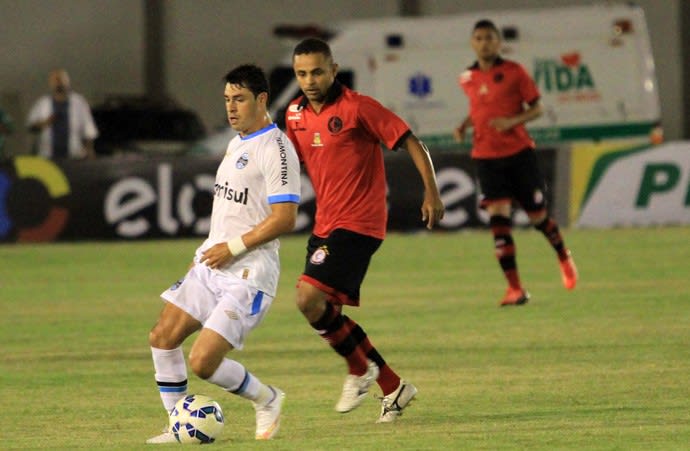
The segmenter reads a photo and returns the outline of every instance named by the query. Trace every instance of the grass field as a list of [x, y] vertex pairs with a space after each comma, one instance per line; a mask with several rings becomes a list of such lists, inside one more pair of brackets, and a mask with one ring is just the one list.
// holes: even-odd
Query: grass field
[[[283, 270], [279, 294], [265, 322], [249, 338], [245, 350], [232, 355], [265, 381], [283, 388], [287, 394], [281, 431], [273, 442], [258, 443], [253, 440], [254, 414], [250, 404], [190, 375], [190, 392], [205, 393], [219, 400], [228, 421], [216, 448], [279, 450], [594, 449], [632, 449], [659, 450], [690, 449], [690, 228], [602, 230], [568, 230], [565, 235], [579, 266], [581, 282], [572, 293], [562, 289], [555, 258], [542, 236], [532, 230], [515, 233], [522, 276], [533, 298], [525, 307], [497, 308], [504, 287], [487, 232], [390, 235], [374, 259], [362, 292], [363, 308], [348, 311], [363, 326], [386, 359], [403, 376], [419, 386], [419, 398], [395, 424], [376, 425], [380, 405], [373, 396], [352, 414], [340, 415], [333, 410], [346, 371], [343, 363], [311, 330], [294, 307], [294, 283], [301, 269], [305, 236], [284, 238], [282, 249]], [[157, 295], [181, 275], [200, 240], [127, 243], [100, 243], [0, 246], [0, 339], [1, 449], [152, 449], [142, 442], [159, 431], [165, 420], [155, 384], [146, 336], [162, 305]]]

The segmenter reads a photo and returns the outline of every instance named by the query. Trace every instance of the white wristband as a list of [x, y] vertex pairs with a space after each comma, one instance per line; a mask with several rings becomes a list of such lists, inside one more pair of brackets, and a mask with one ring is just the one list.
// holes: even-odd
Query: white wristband
[[238, 256], [246, 252], [247, 248], [244, 243], [241, 236], [236, 236], [238, 237], [233, 238], [227, 242], [227, 246], [229, 250], [233, 256]]

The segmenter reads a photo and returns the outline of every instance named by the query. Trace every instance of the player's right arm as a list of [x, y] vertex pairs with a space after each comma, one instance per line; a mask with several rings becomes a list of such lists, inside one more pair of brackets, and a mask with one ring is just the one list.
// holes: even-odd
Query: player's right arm
[[471, 117], [469, 115], [465, 117], [465, 118], [453, 131], [453, 135], [456, 142], [460, 142], [460, 143], [464, 142], [466, 136], [466, 132], [468, 128], [472, 126]]
[[253, 229], [241, 236], [246, 246], [250, 249], [261, 245], [275, 239], [284, 234], [291, 232], [295, 226], [299, 204], [295, 202], [282, 202], [270, 204], [271, 213]]
[[[293, 230], [296, 222], [298, 206], [298, 202], [283, 202], [271, 204], [271, 213], [262, 221], [250, 231], [240, 236], [236, 237], [237, 243], [233, 245], [232, 240], [227, 243], [218, 243], [205, 251], [202, 255], [200, 262], [205, 264], [211, 268], [219, 268], [225, 265], [234, 257], [253, 248], [257, 247]], [[240, 251], [232, 251], [231, 248], [240, 245]]]

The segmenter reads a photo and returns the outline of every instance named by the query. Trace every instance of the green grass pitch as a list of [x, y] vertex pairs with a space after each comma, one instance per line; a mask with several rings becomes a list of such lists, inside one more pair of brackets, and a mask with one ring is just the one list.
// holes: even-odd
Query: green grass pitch
[[[254, 413], [250, 404], [190, 375], [190, 392], [207, 394], [220, 401], [227, 424], [214, 448], [278, 450], [416, 450], [497, 449], [690, 450], [690, 227], [666, 228], [564, 231], [580, 270], [581, 282], [572, 293], [562, 288], [554, 254], [541, 234], [531, 230], [515, 231], [521, 276], [533, 299], [525, 307], [497, 307], [505, 288], [487, 231], [423, 234], [391, 234], [375, 256], [362, 291], [362, 307], [346, 311], [363, 326], [378, 349], [397, 372], [417, 385], [420, 395], [396, 424], [374, 424], [379, 413], [378, 386], [360, 408], [344, 416], [333, 411], [345, 374], [344, 363], [308, 326], [294, 306], [294, 286], [304, 260], [305, 235], [282, 239], [282, 276], [278, 295], [264, 323], [247, 340], [245, 351], [230, 354], [264, 381], [281, 387], [287, 394], [281, 431], [271, 443], [254, 442]], [[152, 449], [143, 442], [158, 432], [166, 420], [154, 381], [147, 335], [162, 305], [158, 295], [182, 275], [199, 240], [0, 246], [0, 438], [1, 449]]]

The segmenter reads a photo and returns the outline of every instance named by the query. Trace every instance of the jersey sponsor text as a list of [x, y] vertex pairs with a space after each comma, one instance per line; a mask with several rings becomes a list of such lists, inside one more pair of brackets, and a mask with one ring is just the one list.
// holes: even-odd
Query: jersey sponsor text
[[215, 196], [224, 199], [228, 200], [245, 205], [247, 205], [249, 190], [246, 186], [242, 191], [235, 189], [228, 186], [228, 182], [225, 182], [224, 185], [217, 183], [214, 186], [214, 190]]

